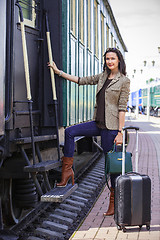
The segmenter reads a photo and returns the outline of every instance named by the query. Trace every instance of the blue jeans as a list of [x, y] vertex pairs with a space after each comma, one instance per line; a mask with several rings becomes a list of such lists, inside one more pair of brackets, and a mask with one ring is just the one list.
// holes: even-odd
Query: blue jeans
[[[69, 127], [65, 129], [65, 137], [64, 152], [64, 156], [67, 157], [73, 157], [74, 153], [75, 145], [74, 141], [74, 137], [79, 136], [84, 136], [88, 137], [97, 136], [101, 136], [101, 145], [103, 149], [104, 153], [104, 154], [111, 150], [113, 146], [114, 140], [118, 132], [118, 130], [114, 130], [102, 129], [98, 128], [95, 121], [89, 121], [91, 122], [87, 122], [79, 124]], [[114, 189], [115, 183], [115, 178], [118, 176], [112, 174], [111, 177], [111, 185]]]

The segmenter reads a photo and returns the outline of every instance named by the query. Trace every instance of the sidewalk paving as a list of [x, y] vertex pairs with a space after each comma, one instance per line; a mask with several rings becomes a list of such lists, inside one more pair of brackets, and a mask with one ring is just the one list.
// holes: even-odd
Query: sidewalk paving
[[[145, 224], [140, 230], [139, 226], [130, 227], [126, 227], [127, 232], [118, 231], [113, 216], [103, 217], [103, 213], [107, 210], [107, 207], [109, 203], [109, 191], [106, 185], [103, 190], [89, 214], [86, 217], [86, 218], [77, 231], [74, 232], [70, 239], [71, 240], [123, 240], [127, 239], [132, 240], [160, 240], [160, 119], [151, 117], [149, 121], [146, 120], [146, 116], [140, 114], [138, 119], [134, 119], [126, 116], [126, 125], [138, 126], [140, 128], [139, 133], [139, 157], [138, 172], [149, 175], [151, 179], [151, 226], [150, 231], [147, 231]], [[132, 158], [133, 162], [133, 171], [134, 169], [135, 150], [136, 136], [134, 130], [129, 130], [129, 143], [127, 147], [127, 151], [132, 152], [133, 156]]]

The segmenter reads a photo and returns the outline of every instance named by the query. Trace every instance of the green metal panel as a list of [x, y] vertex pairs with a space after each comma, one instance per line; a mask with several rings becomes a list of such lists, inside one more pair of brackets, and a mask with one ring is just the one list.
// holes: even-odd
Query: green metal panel
[[89, 111], [90, 109], [89, 114], [90, 112], [90, 118], [92, 118], [93, 112], [93, 86], [89, 86], [90, 98], [89, 102], [90, 100], [90, 106]]
[[71, 85], [72, 83], [68, 81], [67, 82], [67, 123], [66, 124], [67, 126], [71, 124], [70, 122], [71, 120], [71, 111], [70, 113], [71, 106]]
[[155, 104], [152, 106], [156, 106], [155, 107], [157, 106], [160, 107], [160, 85], [156, 86], [154, 88], [153, 104]]
[[[92, 108], [91, 106], [92, 110], [91, 108], [91, 114], [93, 118], [93, 116], [95, 103], [96, 101], [96, 92], [97, 86], [93, 85], [95, 86], [91, 86], [93, 87], [92, 92]], [[98, 65], [99, 67], [99, 61], [97, 57], [94, 57], [94, 74], [98, 74], [99, 70]]]
[[86, 87], [86, 114], [85, 112], [86, 116], [86, 120], [89, 119], [88, 112], [89, 99], [88, 96], [89, 96], [88, 91], [89, 91], [88, 88], [88, 84]]
[[150, 106], [154, 106], [154, 87], [151, 87], [150, 90]]
[[94, 85], [93, 88], [93, 99], [92, 112], [92, 117], [94, 113], [94, 108], [96, 100], [96, 90], [97, 86]]
[[[76, 89], [76, 84], [72, 82], [70, 82], [69, 88], [70, 88], [69, 92], [67, 96], [67, 104], [69, 104], [67, 115], [69, 114], [69, 122], [67, 122], [67, 125], [71, 125], [76, 123], [76, 113], [77, 103], [76, 105], [77, 99]], [[72, 75], [76, 75], [76, 67], [77, 45], [77, 41], [71, 34], [70, 36], [70, 71]]]
[[[87, 120], [91, 120], [92, 118], [92, 111], [93, 113], [92, 109], [93, 111], [92, 106], [92, 94], [93, 86], [88, 85], [87, 88], [87, 99], [88, 99], [86, 108], [86, 112]], [[91, 74], [91, 64], [92, 66], [91, 62], [92, 60], [91, 56], [91, 53], [88, 49], [87, 52], [87, 75], [90, 76]]]
[[79, 89], [79, 120], [78, 118], [79, 121], [77, 122], [82, 122], [83, 120], [83, 98], [84, 90], [83, 92], [84, 86], [80, 86]]
[[69, 107], [70, 118], [69, 125], [73, 125], [76, 121], [76, 84], [72, 82], [71, 81], [70, 88], [70, 96], [69, 94], [70, 102], [70, 109]]
[[147, 106], [148, 90], [147, 88], [143, 89], [142, 90], [142, 96], [143, 102], [142, 100], [143, 104], [143, 108], [145, 106]]
[[[147, 106], [148, 96], [148, 88], [144, 88], [146, 89], [142, 89], [142, 101], [143, 107]], [[155, 102], [154, 97], [155, 93], [154, 92], [154, 88], [152, 87], [150, 87], [150, 106], [155, 106]]]
[[84, 86], [84, 91], [83, 104], [83, 121], [86, 121], [87, 120], [86, 115], [87, 103], [88, 105], [87, 96], [87, 89], [86, 91], [87, 87], [88, 86]]
[[[84, 120], [84, 101], [86, 100], [85, 95], [85, 86], [80, 86], [79, 89], [79, 120], [78, 118], [79, 122], [83, 122]], [[79, 41], [79, 57], [78, 55], [79, 64], [78, 62], [79, 68], [79, 75], [81, 78], [84, 74], [83, 75], [84, 71], [84, 66], [85, 68], [84, 61], [84, 47]]]

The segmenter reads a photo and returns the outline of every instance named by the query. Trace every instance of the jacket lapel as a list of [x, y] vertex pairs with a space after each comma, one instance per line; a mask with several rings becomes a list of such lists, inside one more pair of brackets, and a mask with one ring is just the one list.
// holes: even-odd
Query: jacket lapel
[[108, 76], [107, 71], [105, 71], [102, 76], [99, 80], [97, 88], [97, 93], [100, 91], [104, 84]]
[[118, 72], [116, 76], [114, 78], [109, 84], [107, 87], [108, 88], [114, 84], [118, 81], [119, 81], [120, 76], [121, 76], [120, 72]]
[[[97, 93], [100, 91], [104, 84], [108, 76], [107, 72], [105, 71], [102, 76], [102, 77], [99, 81], [98, 86]], [[114, 84], [118, 81], [119, 81], [119, 78], [121, 75], [119, 71], [116, 76], [114, 78], [109, 84], [107, 87], [108, 88]]]

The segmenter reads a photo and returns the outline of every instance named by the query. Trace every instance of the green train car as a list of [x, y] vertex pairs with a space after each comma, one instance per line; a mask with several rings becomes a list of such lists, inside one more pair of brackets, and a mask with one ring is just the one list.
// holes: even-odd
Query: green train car
[[147, 106], [148, 90], [147, 88], [143, 89], [142, 90], [142, 105], [143, 107]]
[[[124, 56], [127, 50], [117, 24], [108, 0], [0, 0], [0, 20], [1, 24], [0, 41], [0, 158], [0, 194], [1, 202], [0, 206], [3, 214], [2, 218], [5, 225], [13, 225], [19, 222], [22, 215], [23, 209], [33, 208], [40, 199], [41, 195], [47, 192], [53, 185], [53, 179], [58, 180], [54, 170], [60, 167], [60, 158], [62, 153], [60, 147], [60, 143], [64, 141], [64, 131], [65, 127], [82, 122], [91, 120], [93, 115], [96, 93], [95, 86], [79, 86], [55, 75], [55, 81], [57, 100], [53, 100], [52, 86], [50, 72], [47, 66], [48, 58], [48, 50], [46, 34], [46, 12], [48, 17], [48, 21], [53, 58], [59, 68], [66, 72], [80, 76], [92, 75], [102, 71], [103, 63], [103, 54], [107, 47], [118, 47]], [[28, 97], [28, 92], [26, 84], [26, 80], [24, 58], [25, 53], [28, 58], [29, 78], [31, 97]], [[23, 40], [21, 35], [25, 36], [27, 53], [22, 47]], [[22, 16], [23, 14], [24, 35], [22, 25]], [[85, 143], [81, 146], [85, 147]], [[57, 125], [56, 114], [58, 121]]]
[[[67, 4], [62, 4], [64, 16], [63, 21], [64, 21], [62, 31], [62, 50], [63, 48], [62, 60], [63, 70], [69, 73], [80, 76], [93, 75], [102, 71], [103, 61], [103, 55], [107, 47], [116, 47], [120, 49], [123, 54], [127, 51], [126, 47], [122, 39], [110, 6], [108, 1], [100, 1], [94, 0], [82, 1], [73, 0], [71, 1], [61, 1]], [[94, 109], [95, 97], [95, 90], [96, 86], [83, 86], [79, 87], [73, 83], [63, 81], [64, 94], [63, 109], [64, 109], [63, 116], [63, 124], [66, 126], [85, 121], [92, 119]]]
[[160, 107], [160, 85], [154, 87], [152, 87], [151, 92], [151, 105], [155, 108], [156, 107]]
[[[149, 101], [150, 109], [150, 114], [154, 116], [160, 116], [160, 85], [158, 85], [156, 86], [150, 87], [150, 97]], [[148, 88], [144, 88], [143, 90], [142, 88], [142, 103], [143, 111], [145, 114], [147, 110], [148, 96]]]

